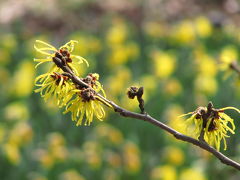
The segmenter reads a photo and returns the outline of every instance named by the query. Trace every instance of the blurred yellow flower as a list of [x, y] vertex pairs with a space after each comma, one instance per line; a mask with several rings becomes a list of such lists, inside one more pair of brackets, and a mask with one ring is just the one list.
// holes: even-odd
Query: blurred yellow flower
[[10, 51], [14, 51], [17, 46], [17, 37], [16, 35], [12, 33], [13, 34], [7, 33], [9, 34], [3, 34], [5, 35], [1, 37], [1, 45], [5, 50]]
[[199, 71], [199, 73], [203, 75], [204, 76], [209, 76], [214, 77], [216, 75], [217, 71], [217, 67], [216, 60], [215, 60], [210, 56], [206, 54], [202, 54], [198, 61], [197, 67]]
[[65, 145], [65, 139], [63, 135], [57, 132], [53, 132], [53, 133], [48, 134], [48, 143], [50, 147], [62, 146]]
[[214, 77], [202, 75], [199, 75], [195, 80], [194, 84], [195, 88], [196, 91], [199, 92], [203, 93], [207, 95], [212, 95], [216, 93], [218, 88], [218, 86], [216, 78]]
[[212, 31], [212, 26], [210, 20], [203, 16], [199, 16], [201, 17], [197, 17], [195, 20], [195, 25], [196, 31], [198, 35], [199, 36], [203, 38], [209, 37], [211, 35]]
[[159, 38], [165, 35], [166, 27], [167, 26], [158, 22], [150, 21], [151, 22], [146, 22], [143, 27], [145, 33], [149, 36], [153, 38]]
[[132, 41], [133, 42], [129, 42], [125, 44], [126, 48], [126, 53], [128, 54], [128, 58], [134, 60], [135, 60], [135, 58], [139, 57], [140, 52], [139, 47], [139, 46], [136, 42]]
[[8, 64], [11, 60], [11, 53], [8, 51], [2, 48], [0, 48], [1, 53], [0, 60], [0, 64], [1, 66], [4, 65]]
[[5, 129], [4, 125], [2, 124], [0, 124], [0, 145], [2, 143], [7, 132]]
[[151, 180], [177, 180], [177, 173], [175, 168], [173, 167], [175, 166], [165, 165], [163, 166], [158, 166], [154, 168], [151, 172]]
[[[217, 109], [213, 108], [212, 104], [210, 103], [209, 102], [208, 107], [200, 107], [198, 108], [193, 112], [188, 113], [181, 116], [182, 117], [187, 115], [191, 115], [191, 117], [186, 120], [186, 124], [190, 127], [194, 127], [193, 131], [189, 132], [192, 133], [197, 138], [199, 138], [203, 130], [204, 134], [204, 140], [209, 144], [216, 147], [217, 150], [220, 150], [221, 141], [223, 141], [224, 145], [224, 150], [226, 150], [227, 146], [226, 142], [226, 138], [231, 136], [227, 136], [228, 132], [235, 134], [234, 130], [235, 130], [234, 120], [230, 118], [227, 114], [224, 113], [225, 110], [230, 109], [234, 110], [240, 113], [240, 112], [237, 108], [231, 107], [227, 107], [219, 109]], [[231, 127], [228, 127], [230, 123]]]
[[120, 168], [120, 167], [122, 164], [121, 156], [117, 153], [113, 152], [107, 152], [107, 158], [106, 156], [107, 161], [109, 164], [111, 166], [115, 168]]
[[112, 129], [111, 129], [109, 134], [111, 134], [111, 136], [109, 136], [109, 138], [110, 142], [116, 145], [118, 145], [122, 143], [123, 141], [123, 136], [121, 132], [122, 131], [120, 131], [115, 128], [114, 128]]
[[40, 150], [37, 151], [36, 156], [36, 157], [39, 161], [43, 167], [49, 169], [54, 165], [55, 161], [54, 157], [48, 152], [45, 150], [40, 149]]
[[62, 161], [67, 160], [68, 154], [67, 148], [64, 146], [55, 146], [51, 148], [49, 153], [50, 153], [52, 157], [53, 157], [55, 161]]
[[[123, 141], [123, 136], [121, 132], [122, 131], [120, 131], [116, 128], [110, 125], [105, 123], [102, 123], [98, 125], [95, 130], [96, 135], [98, 138], [102, 138], [106, 140], [106, 139], [111, 143], [114, 145], [118, 145], [122, 143]], [[111, 136], [108, 135], [111, 134]]]
[[75, 170], [74, 169], [70, 169], [70, 170], [65, 171], [59, 175], [59, 180], [85, 180], [85, 178], [79, 173]]
[[120, 180], [120, 176], [118, 171], [108, 168], [109, 169], [104, 170], [103, 175], [103, 179], [106, 180]]
[[222, 70], [228, 70], [230, 67], [231, 63], [238, 60], [238, 51], [236, 47], [231, 45], [227, 45], [229, 46], [225, 46], [222, 50], [220, 54], [220, 63], [219, 68]]
[[102, 154], [101, 145], [98, 143], [94, 141], [88, 141], [86, 142], [85, 142], [83, 146], [84, 158], [87, 163], [88, 163], [91, 168], [95, 169], [99, 169], [101, 167], [102, 163]]
[[180, 180], [194, 180], [192, 179], [197, 180], [207, 180], [204, 174], [205, 173], [203, 173], [200, 171], [196, 169], [190, 168], [186, 169], [184, 169], [181, 173], [179, 179]]
[[1, 79], [0, 77], [0, 82], [2, 85], [5, 84], [5, 86], [0, 86], [0, 90], [3, 92], [7, 92], [7, 91], [9, 87], [7, 86], [11, 85], [10, 86], [12, 85], [8, 84], [5, 82], [10, 82], [10, 72], [6, 69], [2, 67], [0, 67], [0, 75]]
[[10, 131], [8, 139], [8, 144], [11, 144], [19, 147], [30, 142], [31, 141], [33, 136], [33, 132], [31, 126], [25, 122], [20, 122], [16, 124], [14, 128]]
[[[127, 95], [123, 96], [122, 96], [120, 100], [120, 102], [121, 106], [122, 106], [127, 109], [131, 111], [134, 111], [139, 109], [139, 103], [137, 99], [130, 100]], [[144, 100], [145, 99], [145, 95], [143, 95]], [[138, 85], [137, 87], [139, 87]]]
[[137, 145], [132, 142], [127, 142], [123, 147], [123, 153], [124, 163], [124, 167], [128, 173], [133, 174], [138, 173], [141, 167], [140, 151]]
[[27, 61], [23, 61], [18, 68], [18, 69], [15, 73], [13, 78], [13, 82], [14, 86], [12, 86], [12, 90], [14, 95], [21, 97], [22, 96], [27, 96], [31, 94], [34, 85], [33, 80], [34, 82], [35, 71], [34, 66], [32, 63], [32, 62], [25, 60]]
[[183, 110], [181, 106], [177, 104], [172, 104], [174, 105], [170, 105], [167, 109], [165, 113], [165, 116], [168, 121], [168, 125], [181, 133], [185, 134], [186, 132], [186, 125], [183, 120], [183, 119], [178, 117], [179, 114], [183, 114], [184, 111]]
[[48, 135], [48, 148], [49, 154], [53, 157], [55, 161], [58, 160], [58, 161], [62, 161], [66, 160], [68, 156], [68, 152], [66, 147], [65, 146], [65, 140], [63, 136], [59, 133], [52, 133]]
[[172, 33], [173, 39], [180, 43], [187, 44], [191, 44], [196, 38], [195, 30], [193, 22], [192, 22], [188, 20], [184, 20], [180, 22], [174, 29]]
[[172, 78], [168, 80], [167, 80], [164, 85], [164, 92], [169, 95], [172, 96], [176, 96], [182, 93], [182, 87], [180, 83], [177, 79]]
[[119, 45], [117, 46], [113, 46], [110, 54], [108, 60], [108, 64], [111, 66], [124, 64], [128, 59], [128, 54], [126, 53], [127, 49], [125, 46], [126, 45]]
[[174, 71], [176, 67], [176, 57], [172, 54], [167, 52], [155, 51], [152, 56], [152, 58], [154, 62], [153, 66], [155, 75], [160, 78], [168, 78]]
[[107, 83], [109, 87], [109, 91], [114, 94], [117, 95], [121, 93], [122, 93], [122, 89], [124, 89], [124, 87], [127, 87], [128, 80], [132, 79], [131, 78], [131, 72], [128, 68], [121, 66], [119, 67], [118, 67], [112, 76], [110, 76], [108, 83]]
[[70, 36], [72, 40], [73, 39], [74, 39], [79, 43], [75, 44], [75, 49], [74, 47], [73, 53], [77, 53], [80, 52], [82, 56], [88, 56], [92, 54], [98, 53], [100, 52], [102, 48], [102, 44], [100, 40], [97, 37], [89, 35], [83, 34], [77, 32]]
[[3, 147], [4, 153], [5, 151], [6, 156], [11, 163], [15, 165], [19, 164], [21, 159], [21, 157], [18, 146], [13, 144], [4, 144]]
[[24, 121], [28, 119], [29, 117], [29, 112], [28, 108], [25, 103], [21, 102], [13, 102], [9, 104], [5, 107], [4, 111], [4, 115], [7, 120], [19, 120]]
[[[141, 84], [144, 85], [144, 91], [154, 92], [152, 91], [156, 90], [157, 86], [157, 81], [158, 81], [156, 77], [152, 75], [146, 74], [148, 75], [143, 75], [140, 80]], [[145, 92], [144, 93], [145, 95]]]
[[120, 44], [124, 42], [127, 37], [127, 27], [122, 19], [114, 19], [114, 21], [112, 27], [111, 26], [107, 33], [106, 40], [107, 38], [107, 42], [110, 47], [113, 45]]
[[182, 150], [178, 147], [172, 146], [170, 146], [166, 148], [164, 152], [166, 158], [169, 163], [176, 165], [181, 165], [184, 161], [185, 157], [183, 156], [185, 156]]

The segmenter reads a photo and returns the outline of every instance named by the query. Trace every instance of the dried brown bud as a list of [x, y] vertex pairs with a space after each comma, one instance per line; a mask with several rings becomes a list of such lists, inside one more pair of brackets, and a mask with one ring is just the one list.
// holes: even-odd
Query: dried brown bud
[[131, 88], [128, 88], [127, 94], [130, 99], [134, 99], [135, 97], [136, 95], [137, 97], [138, 88], [133, 86], [129, 87]]

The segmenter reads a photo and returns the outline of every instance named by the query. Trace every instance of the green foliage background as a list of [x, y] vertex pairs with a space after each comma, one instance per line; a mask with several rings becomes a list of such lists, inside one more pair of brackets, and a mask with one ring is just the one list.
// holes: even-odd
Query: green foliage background
[[[72, 39], [80, 41], [76, 47], [75, 54], [81, 55], [89, 61], [90, 67], [80, 67], [83, 76], [91, 72], [96, 72], [100, 74], [100, 81], [103, 85], [108, 98], [120, 105], [133, 111], [139, 112], [136, 100], [128, 100], [126, 94], [126, 89], [132, 85], [144, 86], [145, 90], [144, 98], [146, 111], [154, 117], [180, 131], [186, 133], [183, 119], [178, 120], [177, 116], [186, 112], [193, 111], [199, 106], [206, 106], [208, 101], [212, 101], [216, 108], [231, 106], [239, 108], [239, 78], [237, 73], [230, 70], [227, 63], [239, 59], [240, 30], [234, 20], [239, 18], [234, 12], [230, 13], [225, 0], [221, 3], [211, 2], [207, 9], [204, 2], [200, 3], [196, 1], [194, 5], [199, 8], [200, 12], [191, 7], [191, 2], [185, 7], [189, 11], [181, 11], [169, 2], [159, 1], [115, 1], [109, 0], [104, 3], [96, 0], [88, 1], [57, 1], [38, 1], [0, 2], [1, 7], [0, 50], [0, 113], [1, 117], [0, 126], [0, 179], [29, 179], [33, 180], [60, 179], [68, 180], [101, 179], [107, 180], [128, 179], [196, 180], [239, 179], [240, 175], [236, 170], [220, 163], [216, 158], [200, 149], [176, 140], [160, 129], [148, 123], [132, 119], [121, 117], [106, 107], [107, 115], [103, 123], [96, 120], [89, 126], [76, 127], [69, 114], [62, 115], [63, 109], [57, 109], [50, 101], [46, 103], [41, 99], [39, 94], [33, 93], [34, 87], [34, 78], [39, 74], [44, 72], [44, 68], [35, 71], [33, 59], [39, 56], [32, 47], [36, 39], [43, 40], [58, 47]], [[240, 129], [239, 115], [233, 112], [228, 112], [230, 116], [235, 119], [236, 134], [228, 138], [228, 149], [222, 153], [240, 162], [240, 157], [239, 135]]]

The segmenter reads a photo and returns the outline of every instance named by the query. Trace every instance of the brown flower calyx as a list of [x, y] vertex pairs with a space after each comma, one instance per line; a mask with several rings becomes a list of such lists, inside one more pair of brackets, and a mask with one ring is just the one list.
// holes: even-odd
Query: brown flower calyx
[[54, 73], [50, 75], [55, 81], [56, 85], [60, 85], [59, 84], [61, 80], [62, 78], [63, 80], [63, 84], [61, 85], [65, 85], [65, 81], [69, 80], [69, 77], [63, 74], [61, 74], [57, 72], [52, 72]]
[[197, 119], [202, 119], [203, 123], [202, 129], [206, 128], [208, 122], [211, 121], [209, 126], [208, 129], [209, 132], [217, 129], [215, 120], [220, 118], [219, 113], [224, 111], [222, 110], [213, 108], [213, 106], [212, 102], [208, 102], [210, 103], [208, 104], [207, 108], [201, 107], [197, 108], [196, 112], [195, 110], [196, 118]]
[[134, 86], [130, 86], [132, 87], [128, 88], [127, 94], [130, 99], [134, 99], [136, 96], [139, 103], [139, 107], [141, 111], [142, 114], [146, 113], [144, 111], [144, 101], [142, 97], [144, 92], [144, 88], [142, 87], [139, 88]]
[[90, 73], [86, 76], [87, 77], [80, 79], [91, 87], [94, 88], [92, 87], [96, 86], [96, 83], [97, 79], [92, 73]]
[[54, 63], [59, 67], [63, 66], [61, 65], [67, 66], [67, 63], [71, 63], [72, 61], [71, 57], [70, 59], [70, 54], [68, 50], [64, 48], [61, 49], [57, 52], [56, 52], [54, 57], [52, 58]]
[[85, 102], [89, 102], [91, 100], [95, 100], [95, 98], [96, 92], [93, 90], [89, 88], [84, 88], [86, 89], [82, 89], [80, 93], [81, 98], [82, 96], [82, 101]]

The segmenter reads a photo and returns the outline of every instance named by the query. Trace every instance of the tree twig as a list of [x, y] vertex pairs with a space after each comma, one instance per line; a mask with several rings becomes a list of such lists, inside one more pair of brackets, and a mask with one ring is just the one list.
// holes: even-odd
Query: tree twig
[[[186, 142], [190, 143], [203, 149], [209, 152], [219, 159], [221, 162], [225, 164], [233, 167], [239, 170], [240, 170], [240, 164], [226, 156], [209, 145], [206, 142], [195, 139], [191, 137], [185, 135], [177, 131], [163, 123], [154, 118], [147, 114], [142, 114], [129, 111], [119, 106], [118, 105], [99, 94], [96, 95], [111, 105], [115, 111], [124, 117], [128, 117], [145, 121], [154, 125], [173, 135], [176, 139]], [[76, 76], [68, 65], [61, 62], [61, 60], [57, 58], [53, 58], [54, 63], [65, 72], [68, 73], [73, 82], [81, 86], [85, 86], [91, 88], [84, 82], [78, 77]]]

